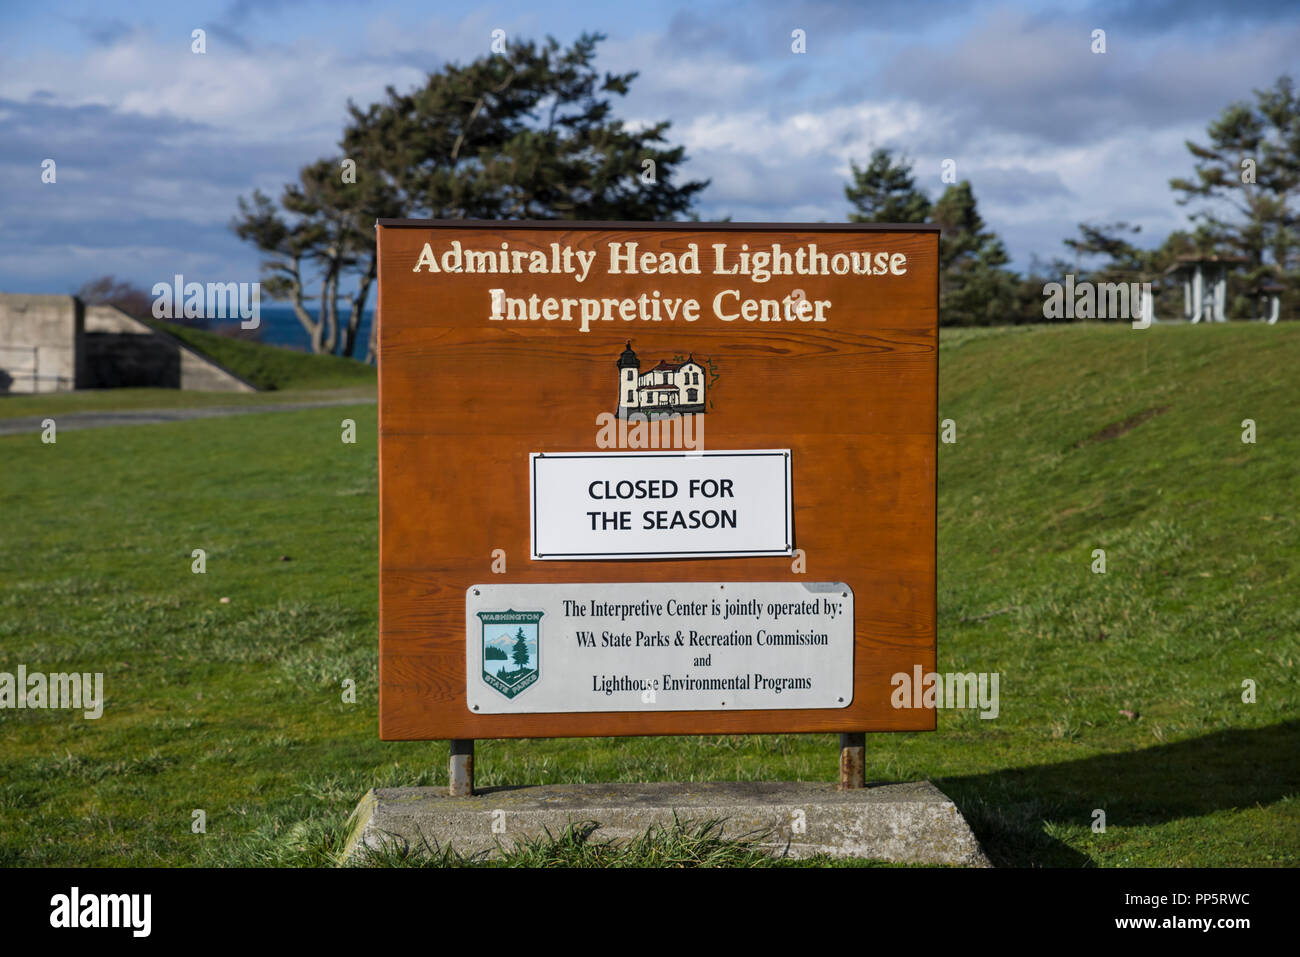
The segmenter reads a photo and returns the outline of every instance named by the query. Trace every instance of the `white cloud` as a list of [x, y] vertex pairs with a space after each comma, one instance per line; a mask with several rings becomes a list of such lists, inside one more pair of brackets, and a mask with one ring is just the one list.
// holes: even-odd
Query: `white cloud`
[[[1143, 242], [1186, 224], [1166, 183], [1192, 166], [1182, 141], [1203, 138], [1205, 126], [1225, 103], [1271, 83], [1300, 45], [1300, 25], [1282, 22], [1200, 34], [1193, 25], [1149, 31], [1116, 23], [1103, 56], [1088, 53], [1089, 14], [1038, 15], [999, 7], [902, 33], [845, 9], [818, 6], [815, 53], [793, 58], [769, 28], [784, 8], [732, 32], [717, 11], [678, 16], [653, 29], [613, 34], [598, 50], [601, 71], [641, 71], [615, 112], [636, 127], [672, 118], [669, 142], [685, 144], [689, 161], [679, 176], [713, 181], [700, 200], [701, 216], [774, 221], [843, 220], [850, 159], [862, 164], [877, 145], [911, 156], [919, 185], [937, 196], [941, 161], [955, 158], [959, 177], [972, 179], [985, 220], [1004, 237], [1018, 264], [1064, 252], [1060, 243], [1080, 222], [1125, 219], [1144, 224]], [[363, 105], [383, 97], [385, 86], [409, 89], [449, 59], [464, 64], [487, 51], [492, 29], [541, 38], [549, 26], [543, 13], [512, 14], [501, 22], [482, 9], [462, 13], [372, 17], [345, 43], [308, 32], [267, 33], [240, 49], [210, 30], [206, 55], [191, 54], [188, 34], [167, 40], [143, 28], [115, 32], [101, 44], [77, 53], [36, 50], [0, 61], [0, 95], [25, 107], [1, 109], [0, 164], [36, 181], [24, 158], [31, 150], [60, 157], [60, 195], [12, 189], [0, 201], [0, 213], [10, 224], [38, 217], [64, 230], [38, 252], [6, 246], [7, 276], [168, 268], [176, 261], [192, 271], [256, 259], [225, 230], [237, 198], [258, 186], [273, 194], [305, 163], [335, 149], [349, 98]], [[146, 232], [165, 220], [184, 226], [164, 243]], [[102, 116], [69, 110], [88, 103], [106, 107]], [[184, 249], [170, 241], [187, 229], [195, 241]], [[30, 117], [53, 117], [31, 138]]]
[[41, 89], [54, 92], [54, 102], [63, 105], [101, 104], [124, 114], [180, 117], [210, 127], [233, 144], [275, 140], [301, 140], [305, 156], [330, 149], [342, 128], [349, 95], [363, 103], [380, 98], [387, 83], [402, 87], [414, 84], [423, 75], [413, 67], [394, 68], [382, 62], [344, 57], [339, 51], [313, 47], [304, 42], [281, 51], [221, 49], [210, 41], [207, 54], [192, 54], [187, 43], [163, 44], [147, 35], [136, 31], [110, 47], [94, 48], [81, 55], [33, 55], [11, 61], [0, 76], [0, 96], [24, 101]]

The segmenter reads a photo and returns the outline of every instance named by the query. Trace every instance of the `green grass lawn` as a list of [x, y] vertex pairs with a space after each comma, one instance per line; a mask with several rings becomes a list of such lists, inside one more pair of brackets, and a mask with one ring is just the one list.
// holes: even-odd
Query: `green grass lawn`
[[[944, 334], [939, 417], [956, 421], [957, 444], [939, 446], [939, 670], [1000, 673], [1000, 717], [941, 711], [938, 732], [868, 736], [868, 777], [879, 782], [931, 778], [957, 802], [998, 865], [1300, 865], [1300, 537], [1296, 505], [1300, 483], [1300, 326], [1036, 327]], [[379, 743], [376, 725], [376, 452], [373, 404], [147, 426], [70, 431], [44, 446], [37, 435], [0, 437], [0, 670], [103, 671], [107, 702], [97, 722], [58, 711], [0, 710], [0, 864], [192, 865], [327, 864], [346, 831], [346, 817], [369, 786], [446, 784], [447, 743]], [[476, 780], [487, 785], [621, 780], [834, 779], [838, 759], [833, 735], [480, 741]], [[531, 848], [525, 861], [598, 862], [602, 852]], [[751, 858], [704, 842], [697, 858], [744, 866]], [[650, 860], [668, 860], [679, 844], [648, 839]], [[357, 445], [340, 443], [340, 419], [357, 419]], [[207, 574], [191, 574], [192, 549], [207, 549]], [[1256, 421], [1257, 444], [1241, 442], [1244, 418]], [[1093, 549], [1106, 549], [1106, 574], [1092, 573]], [[191, 833], [193, 810], [206, 811], [207, 833]], [[340, 700], [345, 678], [357, 681], [356, 704]], [[1257, 703], [1242, 703], [1242, 680], [1255, 681]], [[1105, 833], [1092, 831], [1095, 808], [1106, 812]]]

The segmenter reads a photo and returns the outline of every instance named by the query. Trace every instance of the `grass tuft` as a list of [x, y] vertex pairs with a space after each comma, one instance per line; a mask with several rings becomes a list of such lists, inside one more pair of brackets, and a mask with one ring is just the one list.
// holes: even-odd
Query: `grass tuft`
[[383, 842], [379, 848], [362, 851], [355, 866], [376, 867], [491, 867], [516, 868], [746, 868], [774, 866], [778, 859], [760, 844], [771, 836], [766, 832], [753, 832], [730, 837], [724, 836], [724, 819], [682, 820], [675, 817], [672, 825], [656, 825], [629, 841], [598, 840], [600, 825], [597, 821], [572, 822], [556, 836], [547, 830], [544, 836], [525, 838], [508, 846], [500, 846], [497, 856], [484, 852], [466, 856], [428, 839], [416, 846], [397, 840]]

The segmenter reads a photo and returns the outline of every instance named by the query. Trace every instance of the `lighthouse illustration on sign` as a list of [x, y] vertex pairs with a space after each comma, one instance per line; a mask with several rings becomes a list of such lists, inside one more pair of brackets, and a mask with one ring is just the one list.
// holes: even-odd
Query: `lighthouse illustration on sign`
[[690, 355], [684, 362], [676, 363], [661, 361], [644, 372], [640, 372], [640, 361], [628, 342], [617, 362], [619, 378], [618, 418], [626, 418], [635, 413], [644, 414], [649, 420], [680, 414], [706, 412], [706, 370]]

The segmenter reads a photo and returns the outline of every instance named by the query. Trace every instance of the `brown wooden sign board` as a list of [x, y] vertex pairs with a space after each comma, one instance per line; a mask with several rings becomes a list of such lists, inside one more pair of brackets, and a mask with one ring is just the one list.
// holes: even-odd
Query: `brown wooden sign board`
[[[380, 736], [384, 740], [918, 730], [935, 728], [934, 708], [894, 707], [892, 675], [934, 671], [936, 630], [936, 480], [938, 231], [932, 227], [825, 224], [662, 224], [384, 220], [379, 222]], [[467, 696], [467, 590], [481, 584], [802, 582], [841, 582], [852, 588], [852, 695], [847, 707], [671, 710], [475, 713]], [[537, 453], [600, 453], [598, 417], [629, 397], [620, 375], [635, 384], [637, 402], [686, 401], [696, 366], [706, 368], [703, 450], [788, 450], [793, 554], [599, 559], [534, 558], [533, 461]]]

